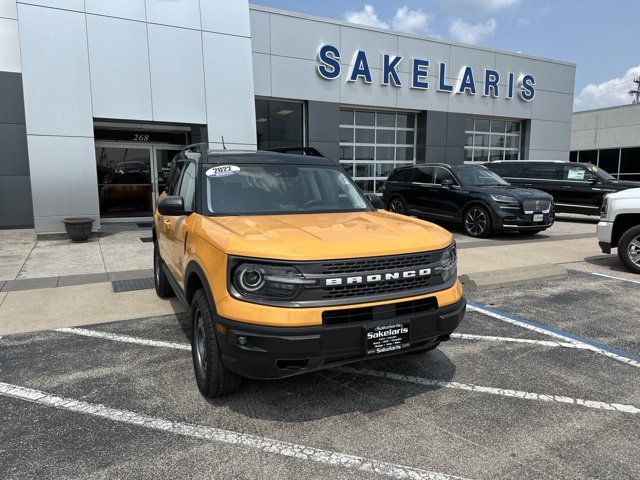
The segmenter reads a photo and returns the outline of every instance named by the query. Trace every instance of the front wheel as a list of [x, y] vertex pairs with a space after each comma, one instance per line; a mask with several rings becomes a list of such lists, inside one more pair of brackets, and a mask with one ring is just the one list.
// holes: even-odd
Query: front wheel
[[470, 236], [479, 238], [482, 237], [487, 237], [491, 234], [492, 228], [490, 215], [488, 211], [485, 207], [479, 205], [475, 205], [470, 207], [465, 211], [463, 219], [463, 224], [465, 232]]
[[196, 292], [191, 303], [192, 343], [192, 354], [197, 385], [201, 393], [208, 398], [214, 398], [229, 395], [237, 391], [241, 385], [242, 377], [227, 369], [222, 362], [221, 353], [217, 339], [213, 317], [205, 292], [201, 289]]
[[398, 197], [393, 197], [390, 201], [388, 205], [388, 210], [391, 212], [404, 215], [407, 213], [406, 204], [402, 198]]
[[640, 225], [628, 229], [624, 234], [623, 234], [618, 243], [618, 255], [620, 259], [631, 272], [640, 274]]

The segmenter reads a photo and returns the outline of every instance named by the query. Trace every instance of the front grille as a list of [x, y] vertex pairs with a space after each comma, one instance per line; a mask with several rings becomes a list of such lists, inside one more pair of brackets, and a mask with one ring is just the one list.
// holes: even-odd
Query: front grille
[[366, 322], [374, 320], [379, 321], [393, 320], [408, 315], [433, 311], [437, 310], [438, 306], [437, 300], [434, 296], [428, 298], [401, 302], [373, 307], [365, 307], [326, 311], [322, 313], [323, 321], [323, 325], [335, 325], [351, 323]]
[[400, 292], [423, 289], [431, 286], [433, 281], [433, 276], [427, 277], [413, 278], [389, 281], [367, 284], [357, 284], [325, 287], [323, 290], [323, 298], [328, 299], [359, 297]]
[[384, 270], [391, 270], [416, 267], [414, 266], [428, 264], [434, 262], [434, 255], [431, 253], [422, 253], [394, 256], [338, 261], [327, 262], [322, 264], [322, 273], [327, 274], [335, 274], [357, 272], [368, 272]]
[[550, 207], [550, 200], [523, 200], [523, 207], [524, 211], [529, 212], [535, 212], [548, 211]]

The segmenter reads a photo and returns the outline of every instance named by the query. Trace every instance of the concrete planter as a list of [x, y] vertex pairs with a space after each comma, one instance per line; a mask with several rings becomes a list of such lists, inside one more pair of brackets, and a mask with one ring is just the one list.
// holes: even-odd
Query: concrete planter
[[67, 234], [72, 241], [77, 242], [82, 242], [87, 240], [91, 234], [92, 226], [94, 219], [87, 217], [79, 217], [75, 218], [65, 218], [63, 221]]

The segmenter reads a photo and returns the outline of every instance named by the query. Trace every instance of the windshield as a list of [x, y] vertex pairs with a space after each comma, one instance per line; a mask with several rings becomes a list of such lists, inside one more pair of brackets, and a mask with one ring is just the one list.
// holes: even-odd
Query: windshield
[[458, 178], [462, 186], [505, 186], [510, 184], [495, 173], [489, 170], [485, 167], [466, 165], [468, 166], [458, 166], [454, 168], [454, 172]]
[[335, 167], [270, 164], [244, 164], [240, 165], [203, 166], [205, 183], [203, 205], [209, 214], [226, 215], [237, 215], [336, 212], [369, 210], [369, 206], [362, 194], [342, 170]]
[[613, 176], [596, 166], [591, 164], [585, 164], [586, 168], [595, 175], [602, 180], [612, 181], [617, 180]]

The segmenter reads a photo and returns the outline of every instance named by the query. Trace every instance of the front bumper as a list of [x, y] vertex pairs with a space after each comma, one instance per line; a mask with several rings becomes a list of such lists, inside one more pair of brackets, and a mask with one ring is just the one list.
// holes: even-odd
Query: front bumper
[[[218, 338], [225, 367], [245, 377], [256, 379], [271, 379], [282, 378], [332, 367], [371, 358], [379, 358], [424, 349], [449, 339], [450, 334], [455, 330], [464, 317], [466, 301], [462, 298], [455, 303], [426, 312], [400, 316], [391, 319], [307, 327], [269, 327], [238, 322], [217, 316], [215, 321], [224, 326], [225, 334], [218, 333]], [[364, 337], [366, 329], [395, 323], [409, 325], [409, 347], [404, 349], [387, 353], [367, 356]], [[241, 345], [237, 339], [245, 336], [245, 344]]]
[[497, 208], [494, 210], [493, 221], [494, 229], [499, 232], [535, 230], [540, 230], [549, 228], [554, 224], [555, 218], [555, 214], [553, 210], [547, 213], [542, 213], [544, 221], [538, 222], [533, 221], [534, 213], [526, 213], [519, 211]]
[[607, 254], [611, 253], [612, 243], [612, 235], [614, 223], [605, 221], [600, 221], [597, 225], [597, 235], [600, 247], [603, 253]]

